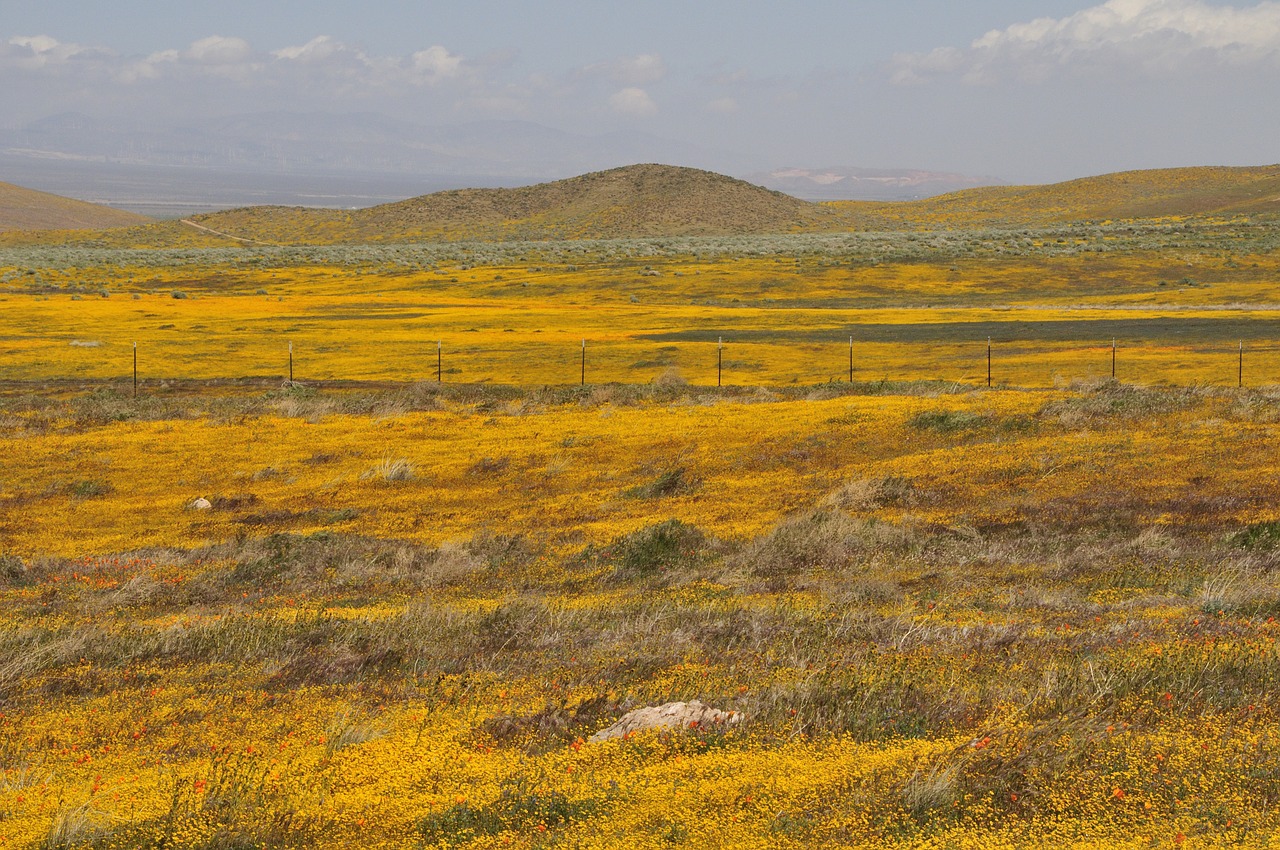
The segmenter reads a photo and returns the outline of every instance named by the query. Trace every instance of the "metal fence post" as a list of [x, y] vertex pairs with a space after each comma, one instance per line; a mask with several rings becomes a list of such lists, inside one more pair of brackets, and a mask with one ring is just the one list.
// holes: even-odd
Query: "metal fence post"
[[717, 355], [717, 387], [722, 387], [722, 362], [723, 340], [721, 336], [718, 340]]

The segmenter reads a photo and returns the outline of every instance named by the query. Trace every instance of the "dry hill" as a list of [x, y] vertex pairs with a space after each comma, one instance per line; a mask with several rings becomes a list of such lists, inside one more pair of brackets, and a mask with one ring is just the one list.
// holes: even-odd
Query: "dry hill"
[[[193, 217], [198, 228], [169, 221], [107, 233], [9, 232], [0, 242], [156, 246], [247, 244], [317, 245], [395, 242], [537, 240], [864, 231], [1053, 227], [1072, 222], [1280, 214], [1280, 165], [1242, 168], [1208, 167], [1125, 172], [1042, 186], [978, 188], [913, 202], [845, 202], [811, 203], [726, 176], [700, 170], [660, 165], [636, 165], [523, 188], [452, 190], [354, 211], [269, 206], [251, 207]], [[45, 195], [72, 210], [85, 209], [117, 219], [97, 227], [135, 223], [139, 216]], [[4, 231], [11, 195], [28, 191], [0, 185], [0, 231]], [[85, 227], [94, 225], [64, 220], [40, 226]]]
[[1256, 167], [1200, 167], [1122, 172], [1042, 186], [1004, 186], [976, 188], [914, 202], [896, 203], [833, 202], [826, 206], [843, 214], [855, 229], [897, 229], [903, 226], [937, 227], [1043, 226], [1075, 221], [1130, 220], [1182, 216], [1233, 215], [1280, 212], [1280, 165]]
[[134, 225], [150, 221], [144, 216], [108, 207], [29, 189], [6, 183], [0, 183], [0, 231], [31, 230], [102, 229]]
[[613, 238], [655, 236], [777, 233], [838, 227], [838, 214], [819, 206], [733, 178], [701, 170], [660, 165], [634, 165], [533, 186], [511, 189], [473, 189], [446, 191], [352, 212], [279, 207], [255, 207], [195, 217], [197, 223], [227, 234], [271, 243], [404, 241], [409, 240], [475, 240]]

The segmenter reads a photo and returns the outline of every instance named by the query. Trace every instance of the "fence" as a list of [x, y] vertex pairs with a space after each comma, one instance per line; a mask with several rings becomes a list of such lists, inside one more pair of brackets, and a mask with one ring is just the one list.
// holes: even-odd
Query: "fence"
[[[268, 351], [257, 350], [238, 361], [222, 353], [208, 358], [188, 344], [179, 351], [162, 344], [131, 344], [132, 362], [117, 363], [112, 345], [95, 350], [93, 361], [76, 370], [83, 380], [114, 382], [131, 377], [133, 395], [169, 381], [224, 381], [242, 379], [284, 382], [441, 382], [531, 385], [644, 384], [671, 372], [690, 382], [708, 386], [766, 386], [889, 380], [939, 380], [977, 386], [1043, 387], [1101, 378], [1144, 384], [1258, 386], [1280, 382], [1280, 346], [1266, 342], [1204, 343], [1108, 340], [1085, 345], [999, 339], [942, 343], [861, 342], [852, 337], [840, 342], [741, 342], [718, 336], [713, 341], [663, 345], [631, 339], [596, 342], [584, 337], [573, 344], [522, 341], [504, 345], [449, 345], [443, 338], [428, 346], [380, 346], [374, 341], [337, 347], [281, 340], [276, 369], [271, 369]], [[49, 373], [24, 375], [20, 366], [7, 366], [0, 376], [23, 384], [66, 377]]]

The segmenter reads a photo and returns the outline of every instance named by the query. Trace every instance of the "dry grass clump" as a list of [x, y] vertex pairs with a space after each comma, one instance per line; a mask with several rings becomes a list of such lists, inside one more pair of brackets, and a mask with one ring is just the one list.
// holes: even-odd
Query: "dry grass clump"
[[901, 553], [913, 545], [915, 537], [911, 532], [899, 526], [872, 519], [868, 520], [851, 517], [842, 511], [825, 509], [801, 514], [787, 520], [770, 533], [749, 543], [734, 557], [756, 577], [770, 579], [809, 576], [828, 571], [864, 568], [874, 557], [891, 552]]
[[821, 504], [843, 511], [854, 512], [872, 511], [884, 507], [909, 507], [923, 500], [926, 495], [909, 479], [899, 476], [889, 476], [875, 479], [861, 478], [849, 481], [826, 496]]
[[1075, 392], [1068, 397], [1045, 404], [1038, 413], [1038, 417], [1055, 419], [1068, 428], [1090, 427], [1117, 420], [1137, 421], [1193, 407], [1215, 391], [1207, 387], [1173, 388], [1149, 388], [1107, 380], [1093, 382], [1076, 382], [1072, 387]]
[[417, 476], [413, 465], [407, 458], [392, 458], [388, 456], [383, 458], [380, 462], [361, 473], [360, 479], [392, 483], [413, 481]]

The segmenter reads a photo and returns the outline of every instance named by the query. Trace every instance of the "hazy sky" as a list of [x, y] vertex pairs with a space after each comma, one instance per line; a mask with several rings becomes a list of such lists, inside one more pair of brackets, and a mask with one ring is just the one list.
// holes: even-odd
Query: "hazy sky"
[[382, 113], [431, 124], [511, 117], [587, 134], [631, 128], [715, 150], [743, 152], [780, 166], [916, 167], [1039, 182], [1123, 169], [1198, 164], [1260, 164], [1280, 161], [1280, 2], [1211, 2], [1207, 0], [1111, 0], [1102, 4], [1067, 0], [813, 0], [802, 5], [742, 0], [583, 2], [579, 0], [428, 2], [404, 0], [226, 0], [200, 4], [170, 0], [0, 0], [0, 124], [10, 127], [69, 110], [160, 125], [194, 116], [278, 110]]

